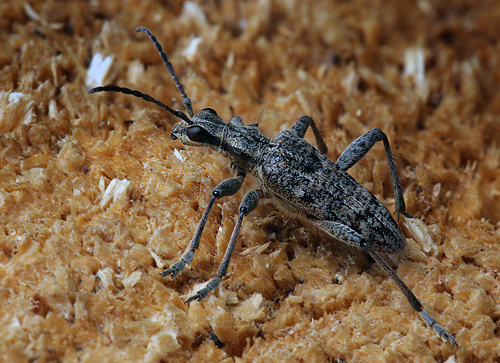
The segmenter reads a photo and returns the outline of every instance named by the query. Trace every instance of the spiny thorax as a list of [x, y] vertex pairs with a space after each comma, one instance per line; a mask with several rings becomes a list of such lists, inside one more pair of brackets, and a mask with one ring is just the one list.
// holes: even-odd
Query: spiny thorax
[[[266, 150], [271, 140], [263, 135], [256, 125], [245, 126], [240, 122], [224, 122], [212, 109], [205, 109], [195, 114], [191, 123], [183, 121], [175, 125], [172, 131], [171, 138], [175, 140], [178, 139], [185, 145], [196, 146], [208, 146], [217, 151], [230, 160], [231, 164], [231, 168], [238, 172], [250, 173], [255, 175], [255, 171], [261, 164]], [[195, 134], [189, 132], [190, 128], [197, 129]]]
[[231, 161], [231, 167], [237, 170], [254, 174], [255, 169], [261, 165], [266, 150], [271, 140], [263, 135], [261, 131], [255, 126], [237, 126], [227, 123], [221, 143], [217, 150]]

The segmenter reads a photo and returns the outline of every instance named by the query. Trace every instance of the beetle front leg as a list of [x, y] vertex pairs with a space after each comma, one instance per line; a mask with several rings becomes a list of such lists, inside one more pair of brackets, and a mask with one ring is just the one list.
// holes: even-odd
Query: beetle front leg
[[357, 232], [345, 225], [336, 222], [324, 220], [317, 220], [311, 219], [312, 222], [321, 229], [333, 237], [347, 244], [366, 250], [383, 269], [393, 280], [399, 288], [410, 304], [413, 309], [419, 313], [428, 326], [432, 328], [441, 338], [449, 341], [453, 346], [457, 346], [456, 339], [441, 326], [437, 322], [431, 315], [424, 310], [421, 303], [406, 284], [401, 279], [391, 267], [383, 260], [379, 254], [374, 251], [367, 240]]
[[383, 141], [386, 154], [389, 166], [394, 189], [396, 212], [409, 218], [413, 218], [413, 216], [405, 211], [405, 203], [399, 178], [387, 137], [379, 128], [374, 128], [359, 137], [346, 148], [336, 162], [337, 166], [346, 171], [361, 159], [373, 146], [377, 141]]
[[186, 304], [189, 304], [191, 301], [196, 300], [201, 301], [212, 291], [216, 289], [227, 272], [228, 267], [236, 242], [241, 226], [243, 218], [257, 207], [259, 198], [263, 197], [263, 192], [260, 190], [253, 190], [248, 192], [240, 205], [238, 219], [234, 228], [229, 242], [219, 269], [217, 275], [209, 281], [205, 287], [197, 292], [197, 293], [186, 300]]
[[237, 177], [225, 180], [219, 184], [213, 189], [211, 198], [201, 218], [195, 233], [189, 245], [189, 249], [181, 258], [178, 262], [173, 264], [170, 268], [161, 273], [161, 278], [171, 275], [172, 279], [182, 272], [186, 264], [191, 264], [194, 257], [195, 251], [199, 246], [202, 233], [211, 210], [216, 199], [235, 194], [240, 189], [245, 178], [245, 173], [240, 173]]

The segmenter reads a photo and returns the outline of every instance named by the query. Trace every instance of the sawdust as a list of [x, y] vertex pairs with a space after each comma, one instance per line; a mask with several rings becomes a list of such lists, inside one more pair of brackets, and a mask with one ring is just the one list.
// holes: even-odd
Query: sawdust
[[[225, 361], [316, 361], [393, 362], [405, 361], [494, 362], [500, 358], [499, 322], [500, 174], [499, 2], [447, 1], [225, 1], [209, 2], [97, 1], [1, 2], [0, 14], [0, 362]], [[165, 48], [197, 110], [211, 106], [226, 120], [236, 113], [248, 124], [257, 122], [269, 137], [290, 126], [304, 113], [313, 116], [321, 128], [333, 160], [358, 136], [376, 126], [387, 134], [396, 158], [409, 211], [417, 220], [399, 222], [409, 242], [404, 254], [385, 257], [434, 317], [455, 336], [460, 347], [456, 350], [436, 336], [412, 310], [393, 282], [364, 253], [346, 247], [306, 224], [276, 210], [272, 204], [264, 202], [245, 220], [227, 278], [205, 301], [187, 306], [182, 302], [215, 274], [234, 226], [239, 200], [254, 182], [249, 177], [242, 192], [216, 203], [192, 266], [174, 280], [160, 280], [160, 272], [178, 260], [192, 237], [213, 187], [231, 175], [224, 158], [207, 150], [186, 148], [168, 136], [177, 119], [138, 99], [123, 95], [86, 95], [88, 89], [97, 84], [117, 84], [147, 92], [175, 108], [183, 108], [177, 91], [147, 35], [133, 32], [138, 25], [150, 28]], [[378, 145], [351, 172], [393, 211], [394, 201], [384, 150]]]

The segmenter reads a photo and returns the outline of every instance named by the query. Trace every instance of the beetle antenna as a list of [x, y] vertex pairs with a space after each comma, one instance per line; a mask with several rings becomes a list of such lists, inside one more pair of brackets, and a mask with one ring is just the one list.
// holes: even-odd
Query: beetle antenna
[[192, 108], [191, 99], [187, 96], [181, 83], [178, 77], [175, 72], [174, 68], [172, 64], [169, 60], [161, 45], [156, 38], [151, 32], [150, 30], [144, 27], [139, 27], [135, 29], [135, 32], [145, 32], [150, 38], [154, 44], [160, 55], [167, 69], [171, 75], [176, 85], [176, 86], [182, 97], [182, 100], [184, 107], [187, 111], [190, 117], [193, 117], [194, 113]]
[[[145, 94], [137, 90], [132, 90], [128, 88], [109, 85], [111, 86], [106, 86], [96, 87], [89, 90], [88, 94], [108, 91], [129, 94], [139, 98], [141, 98], [148, 102], [151, 102], [173, 114], [175, 116], [185, 121], [189, 124], [193, 124], [188, 116], [183, 112], [179, 110], [175, 110], [169, 106], [147, 94]], [[182, 98], [183, 105], [191, 118], [194, 114], [190, 98], [186, 94], [182, 85], [176, 73], [172, 64], [169, 60], [161, 45], [156, 38], [151, 32], [150, 30], [144, 27], [137, 27], [134, 32], [145, 32], [151, 39], [159, 53], [167, 69], [171, 75]]]
[[137, 90], [132, 90], [128, 88], [120, 87], [111, 85], [109, 86], [102, 86], [93, 88], [88, 91], [88, 94], [91, 94], [99, 92], [104, 92], [108, 91], [122, 93], [132, 95], [136, 97], [141, 98], [148, 102], [154, 103], [158, 106], [161, 107], [171, 113], [175, 116], [185, 121], [189, 124], [192, 124], [192, 122], [186, 114], [182, 111], [173, 109], [169, 106], [147, 94], [145, 94]]

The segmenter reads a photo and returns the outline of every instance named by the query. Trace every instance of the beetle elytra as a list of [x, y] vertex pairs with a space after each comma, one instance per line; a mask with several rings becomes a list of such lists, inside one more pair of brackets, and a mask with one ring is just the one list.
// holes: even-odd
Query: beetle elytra
[[[361, 184], [347, 173], [348, 169], [361, 159], [377, 141], [383, 141], [391, 174], [395, 195], [396, 213], [412, 218], [406, 211], [400, 182], [387, 137], [380, 129], [376, 128], [369, 131], [350, 144], [335, 163], [326, 156], [327, 148], [317, 126], [310, 116], [302, 116], [289, 130], [281, 131], [272, 140], [263, 135], [256, 125], [244, 125], [240, 117], [234, 116], [227, 122], [223, 121], [213, 109], [207, 108], [194, 114], [191, 103], [170, 62], [158, 41], [148, 29], [141, 27], [135, 30], [145, 32], [153, 42], [172, 77], [181, 96], [187, 115], [182, 111], [173, 109], [167, 105], [142, 92], [116, 86], [104, 86], [91, 89], [89, 93], [108, 91], [130, 94], [156, 104], [182, 120], [174, 126], [171, 135], [172, 140], [179, 140], [185, 145], [210, 147], [229, 159], [235, 177], [223, 181], [213, 189], [212, 195], [186, 252], [179, 261], [162, 273], [162, 277], [170, 275], [174, 279], [187, 265], [192, 263], [196, 250], [199, 246], [202, 232], [215, 201], [223, 197], [235, 194], [240, 189], [247, 174], [252, 175], [260, 181], [260, 188], [247, 193], [240, 205], [238, 218], [217, 274], [200, 290], [186, 301], [201, 300], [217, 287], [227, 272], [230, 260], [243, 219], [256, 208], [260, 198], [271, 198], [284, 208], [292, 212], [304, 215], [315, 225], [336, 239], [364, 250], [376, 261], [395, 282], [412, 307], [439, 336], [456, 346], [456, 341], [423, 307], [419, 300], [378, 253], [397, 253], [404, 249], [406, 242], [404, 235], [391, 214], [381, 202]], [[302, 139], [310, 126], [316, 138], [317, 149]]]

